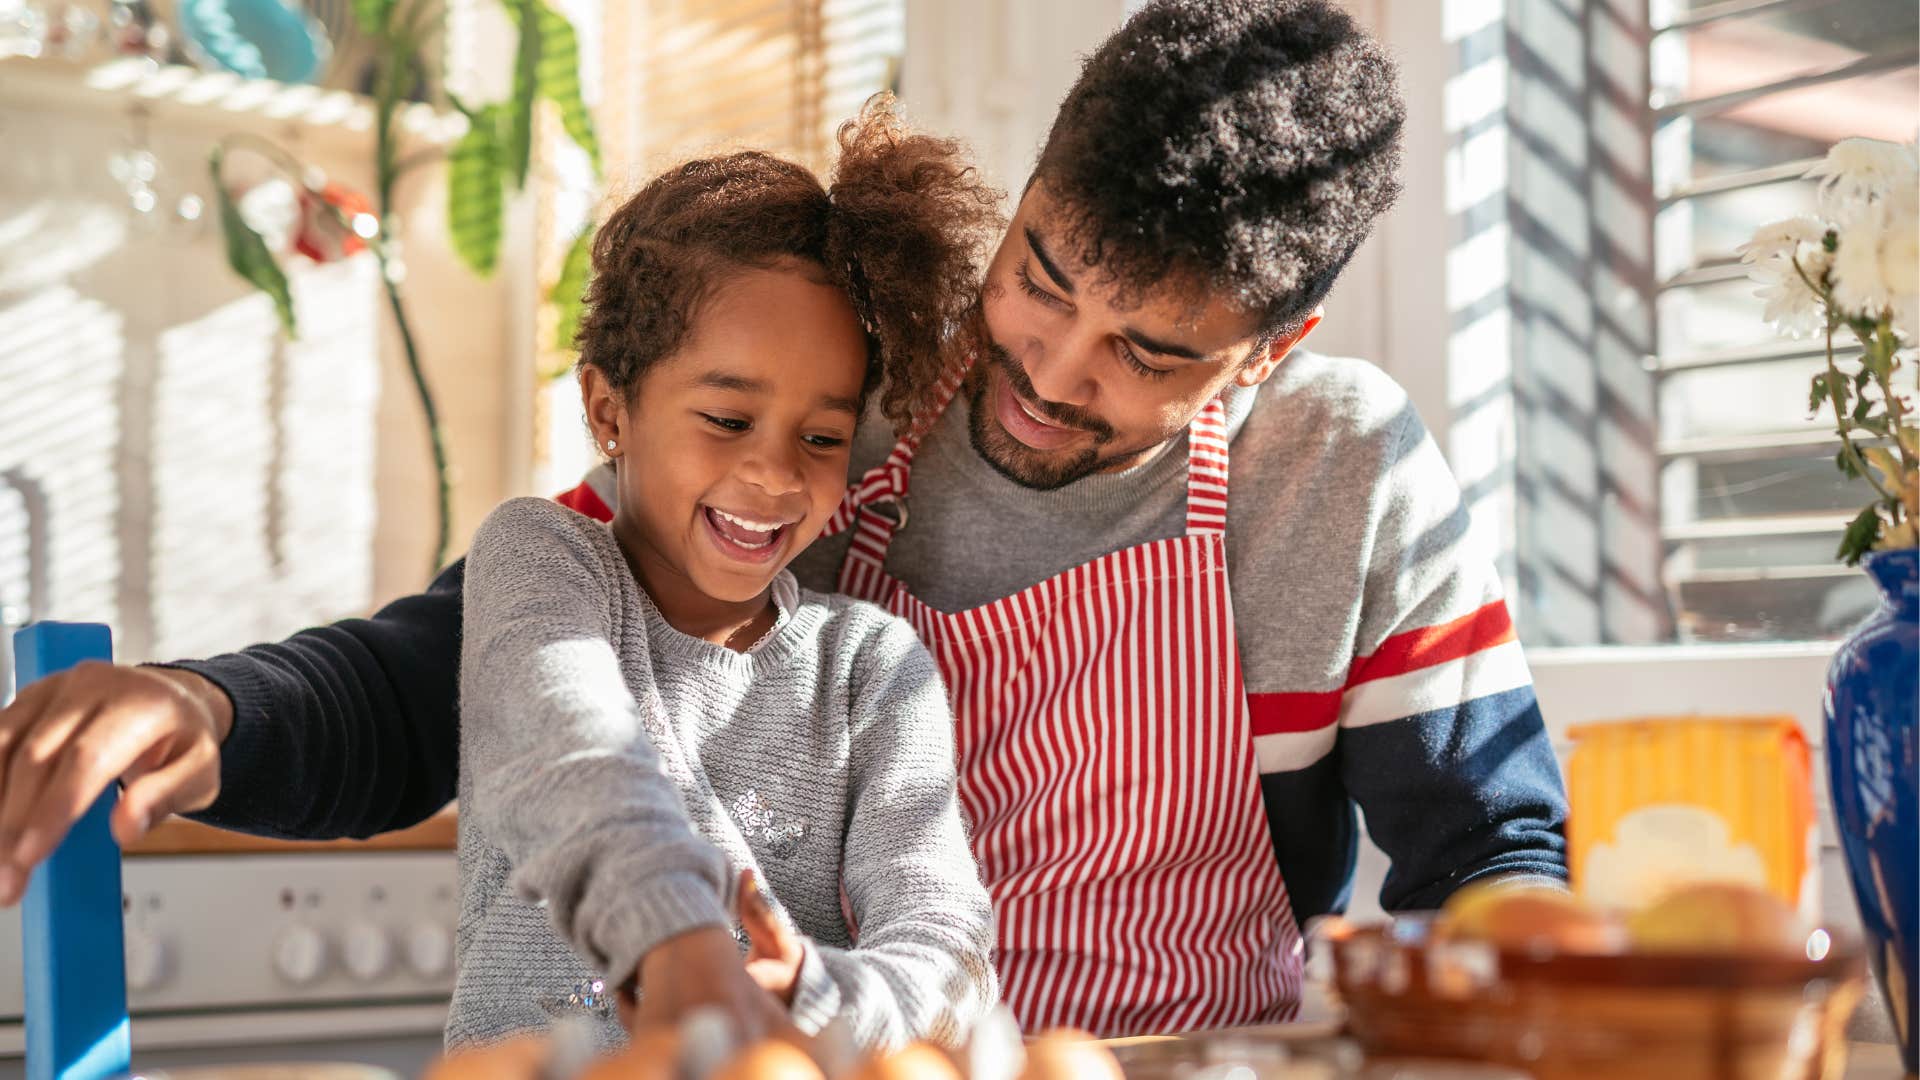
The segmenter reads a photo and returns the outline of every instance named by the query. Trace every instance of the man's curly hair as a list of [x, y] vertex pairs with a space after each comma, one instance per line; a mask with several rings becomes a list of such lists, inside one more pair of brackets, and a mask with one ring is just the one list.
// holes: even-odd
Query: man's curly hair
[[1066, 240], [1125, 305], [1172, 281], [1180, 282], [1196, 302], [1222, 295], [1243, 310], [1259, 312], [1264, 336], [1294, 326], [1323, 299], [1341, 269], [1399, 193], [1400, 137], [1405, 114], [1393, 63], [1380, 46], [1331, 0], [1153, 0], [1093, 52], [1058, 112], [1033, 177], [1061, 207]]
[[581, 365], [593, 365], [623, 394], [630, 393], [647, 370], [682, 346], [702, 304], [740, 268], [767, 268], [792, 257], [814, 265], [825, 282], [846, 292], [867, 334], [869, 357], [865, 391], [882, 386], [881, 410], [901, 430], [924, 406], [944, 369], [946, 337], [958, 328], [977, 296], [983, 255], [999, 230], [1001, 193], [986, 185], [958, 142], [914, 133], [897, 117], [890, 96], [879, 94], [838, 130], [839, 157], [828, 188], [803, 166], [763, 152], [747, 151], [689, 161], [656, 177], [610, 216], [593, 241], [593, 275], [576, 341]]

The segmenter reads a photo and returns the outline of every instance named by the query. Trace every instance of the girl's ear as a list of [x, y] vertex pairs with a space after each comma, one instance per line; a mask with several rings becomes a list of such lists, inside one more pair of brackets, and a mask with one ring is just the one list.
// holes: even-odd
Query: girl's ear
[[584, 413], [597, 449], [608, 457], [617, 457], [623, 451], [627, 410], [624, 398], [597, 367], [586, 363], [579, 368], [578, 379], [581, 390]]

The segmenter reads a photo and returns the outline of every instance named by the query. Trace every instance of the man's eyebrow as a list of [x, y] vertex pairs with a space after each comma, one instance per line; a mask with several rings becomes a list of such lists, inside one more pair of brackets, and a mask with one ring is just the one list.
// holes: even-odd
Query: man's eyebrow
[[1123, 335], [1142, 349], [1156, 354], [1192, 360], [1206, 360], [1206, 354], [1190, 347], [1156, 340], [1132, 328], [1127, 328], [1123, 330]]
[[1075, 286], [1048, 254], [1038, 236], [1031, 227], [1025, 227], [1023, 231], [1034, 257], [1057, 286], [1069, 295], [1074, 295]]

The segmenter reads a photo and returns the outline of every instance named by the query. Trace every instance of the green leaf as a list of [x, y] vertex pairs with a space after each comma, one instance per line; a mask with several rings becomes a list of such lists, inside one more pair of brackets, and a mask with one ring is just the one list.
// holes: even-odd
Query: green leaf
[[527, 0], [538, 10], [539, 54], [536, 71], [536, 85], [538, 96], [555, 104], [566, 134], [588, 154], [597, 173], [601, 168], [600, 150], [591, 115], [582, 95], [579, 71], [579, 50], [574, 28], [565, 16], [541, 0]]
[[1863, 394], [1856, 399], [1851, 418], [1856, 424], [1866, 420], [1874, 407], [1878, 403]]
[[1833, 409], [1836, 421], [1844, 419], [1848, 414], [1850, 404], [1853, 396], [1851, 386], [1846, 378], [1828, 379], [1826, 386]]
[[360, 31], [371, 37], [381, 36], [387, 30], [395, 5], [395, 0], [353, 0], [352, 7], [353, 17]]
[[503, 167], [516, 191], [524, 188], [532, 157], [532, 135], [541, 45], [541, 23], [537, 0], [509, 0], [518, 35], [518, 41], [510, 95], [507, 103]]
[[1808, 404], [1808, 411], [1810, 416], [1818, 415], [1821, 405], [1828, 399], [1828, 392], [1826, 387], [1827, 377], [1826, 373], [1822, 372], [1812, 376]]
[[575, 349], [575, 340], [584, 311], [584, 297], [591, 275], [591, 253], [596, 230], [590, 223], [574, 241], [567, 253], [559, 278], [548, 294], [548, 300], [556, 306], [558, 315], [554, 345], [557, 349], [570, 351]]
[[236, 274], [264, 292], [272, 299], [281, 325], [289, 338], [298, 337], [288, 280], [284, 272], [274, 260], [265, 241], [242, 217], [221, 176], [222, 150], [216, 146], [210, 157], [210, 170], [216, 195], [229, 264]]
[[1853, 458], [1843, 446], [1836, 454], [1835, 462], [1837, 469], [1851, 479], [1858, 479], [1862, 475], [1856, 465]]
[[501, 132], [503, 119], [499, 105], [486, 105], [472, 113], [469, 130], [452, 149], [448, 161], [447, 200], [449, 233], [454, 249], [464, 263], [477, 274], [489, 277], [496, 266], [502, 235], [502, 216], [504, 209]]
[[1841, 559], [1849, 566], [1857, 565], [1860, 560], [1871, 548], [1878, 536], [1881, 523], [1876, 504], [1864, 508], [1848, 525], [1836, 552], [1836, 557]]

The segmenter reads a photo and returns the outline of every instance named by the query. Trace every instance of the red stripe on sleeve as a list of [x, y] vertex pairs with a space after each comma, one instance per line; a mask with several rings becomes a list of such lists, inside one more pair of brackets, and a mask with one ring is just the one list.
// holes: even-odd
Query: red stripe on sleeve
[[1503, 600], [1496, 600], [1467, 615], [1443, 624], [1407, 631], [1388, 638], [1374, 654], [1357, 660], [1347, 683], [1348, 687], [1421, 669], [1459, 659], [1476, 652], [1514, 640], [1515, 634], [1508, 609]]
[[1343, 691], [1315, 692], [1250, 693], [1246, 695], [1250, 706], [1252, 734], [1256, 736], [1314, 731], [1334, 724], [1338, 718]]
[[555, 501], [562, 506], [599, 521], [606, 522], [612, 519], [612, 511], [589, 485], [584, 481], [574, 488], [555, 496]]

